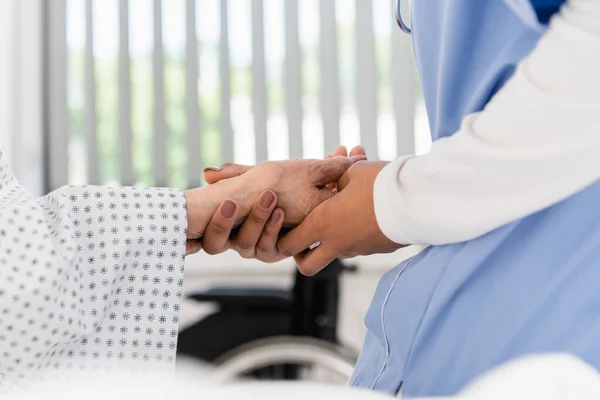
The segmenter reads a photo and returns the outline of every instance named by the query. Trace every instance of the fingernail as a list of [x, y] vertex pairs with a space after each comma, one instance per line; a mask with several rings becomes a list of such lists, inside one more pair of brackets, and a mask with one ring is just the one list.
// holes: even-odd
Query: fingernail
[[223, 204], [221, 208], [221, 216], [227, 219], [231, 218], [234, 214], [236, 210], [237, 206], [236, 203], [230, 200], [226, 200]]
[[282, 216], [282, 211], [278, 209], [277, 208], [272, 214], [270, 218], [270, 222], [274, 224], [278, 223], [280, 220]]
[[269, 209], [275, 199], [274, 193], [270, 191], [265, 191], [261, 196], [261, 198], [259, 204], [261, 208], [265, 210]]
[[207, 167], [205, 168], [204, 169], [204, 173], [211, 171], [216, 171], [214, 172], [222, 171], [222, 168], [220, 167], [216, 168], [218, 167]]

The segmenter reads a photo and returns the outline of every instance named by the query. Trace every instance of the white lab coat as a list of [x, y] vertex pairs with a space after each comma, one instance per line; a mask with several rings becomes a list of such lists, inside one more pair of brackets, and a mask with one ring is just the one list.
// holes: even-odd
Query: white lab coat
[[[556, 16], [532, 53], [520, 63], [515, 74], [481, 111], [465, 117], [460, 130], [453, 135], [434, 142], [429, 153], [417, 157], [409, 156], [403, 157], [386, 166], [377, 177], [374, 189], [375, 212], [380, 229], [389, 239], [402, 244], [440, 245], [465, 241], [481, 236], [505, 224], [534, 213], [563, 200], [600, 179], [600, 62], [600, 0], [569, 0]], [[520, 0], [505, 0], [519, 10], [528, 9], [517, 6]], [[536, 17], [524, 15], [524, 19]]]

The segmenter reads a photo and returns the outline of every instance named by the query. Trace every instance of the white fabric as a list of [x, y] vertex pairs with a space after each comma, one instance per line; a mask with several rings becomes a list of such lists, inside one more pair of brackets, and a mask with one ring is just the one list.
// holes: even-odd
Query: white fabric
[[590, 400], [600, 398], [600, 376], [595, 369], [581, 360], [569, 354], [546, 354], [529, 356], [507, 363], [485, 374], [470, 384], [456, 397], [461, 400], [529, 400], [533, 399], [554, 400]]
[[24, 189], [11, 174], [0, 150], [0, 392], [30, 379], [39, 380], [56, 370], [65, 371], [106, 366], [148, 369], [152, 370], [173, 366], [175, 355], [184, 264], [187, 218], [182, 191], [167, 189], [147, 189], [74, 186], [64, 187], [42, 198], [35, 198]]
[[5, 400], [78, 400], [82, 399], [91, 400], [130, 400], [135, 399], [158, 400], [168, 400], [172, 399], [183, 400], [193, 399], [208, 400], [298, 400], [316, 399], [339, 400], [385, 400], [391, 398], [380, 393], [365, 390], [325, 384], [302, 382], [261, 382], [237, 384], [220, 385], [198, 382], [198, 377], [191, 377], [171, 379], [153, 379], [147, 376], [134, 376], [126, 374], [122, 376], [106, 375], [95, 376], [83, 375], [77, 378], [76, 382], [67, 387], [56, 384], [48, 384], [37, 390], [25, 393], [11, 394]]
[[[218, 385], [202, 380], [203, 375], [199, 375], [197, 371], [191, 370], [176, 378], [155, 377], [151, 374], [141, 375], [124, 374], [116, 375], [95, 372], [91, 374], [74, 373], [68, 385], [63, 384], [58, 380], [26, 392], [14, 393], [3, 398], [7, 400], [78, 400], [83, 398], [91, 400], [129, 400], [136, 398], [148, 400], [184, 399], [221, 400], [245, 400], [249, 399], [276, 400], [284, 399], [289, 400], [321, 399], [336, 400], [382, 400], [391, 398], [376, 392], [370, 392], [360, 389], [312, 383], [251, 383]], [[573, 356], [561, 354], [547, 354], [527, 357], [510, 362], [487, 373], [470, 384], [457, 395], [445, 399], [464, 400], [596, 400], [600, 397], [600, 376], [593, 368]]]
[[489, 103], [483, 111], [466, 117], [460, 130], [454, 136], [436, 141], [428, 154], [416, 157], [404, 157], [388, 165], [377, 177], [374, 190], [375, 211], [381, 231], [393, 241], [403, 244], [448, 244], [472, 239], [510, 222], [561, 201], [600, 178], [600, 31], [600, 0], [570, 0], [553, 22], [531, 55], [520, 64], [514, 76]]

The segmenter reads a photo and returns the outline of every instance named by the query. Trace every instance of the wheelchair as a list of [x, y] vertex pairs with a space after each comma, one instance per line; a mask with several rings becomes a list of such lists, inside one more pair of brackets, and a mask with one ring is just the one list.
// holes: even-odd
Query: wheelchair
[[345, 382], [350, 376], [358, 356], [357, 352], [341, 344], [337, 336], [340, 278], [342, 273], [356, 271], [356, 266], [346, 266], [339, 260], [334, 260], [330, 265], [314, 277], [306, 277], [296, 271], [294, 284], [291, 290], [268, 288], [239, 288], [215, 287], [203, 292], [191, 294], [189, 298], [199, 302], [217, 303], [219, 310], [179, 333], [177, 354], [211, 364], [211, 380], [226, 381], [245, 379], [264, 380], [325, 380], [329, 382]]

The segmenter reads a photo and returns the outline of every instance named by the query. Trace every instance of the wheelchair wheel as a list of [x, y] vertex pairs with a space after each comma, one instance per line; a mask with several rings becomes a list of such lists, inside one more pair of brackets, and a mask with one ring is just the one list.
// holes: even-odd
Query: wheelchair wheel
[[249, 379], [268, 380], [299, 380], [322, 381], [341, 383], [346, 382], [352, 374], [357, 357], [355, 353], [348, 349], [323, 340], [305, 337], [281, 336], [257, 340], [240, 346], [225, 354], [215, 361], [211, 378], [221, 382]]

